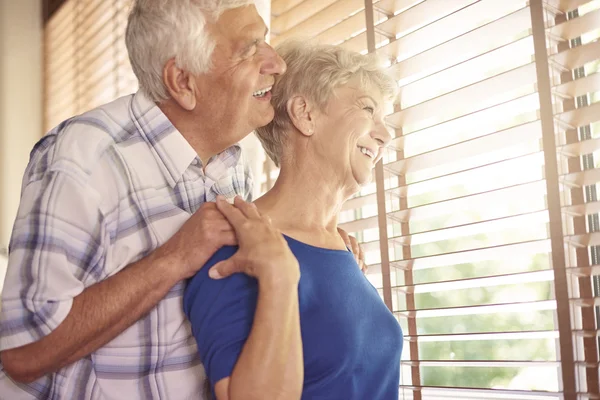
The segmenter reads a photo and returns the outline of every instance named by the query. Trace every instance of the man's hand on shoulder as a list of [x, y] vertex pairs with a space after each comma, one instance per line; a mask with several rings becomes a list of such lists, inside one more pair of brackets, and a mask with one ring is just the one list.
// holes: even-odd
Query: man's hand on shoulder
[[355, 237], [347, 234], [347, 232], [340, 228], [338, 228], [338, 232], [344, 241], [346, 245], [352, 252], [362, 272], [366, 274], [368, 268], [365, 262], [364, 253], [360, 245]]
[[153, 253], [151, 257], [162, 260], [165, 264], [174, 269], [174, 273], [181, 279], [185, 279], [194, 275], [210, 258], [217, 250], [224, 246], [237, 244], [236, 236], [232, 226], [213, 202], [208, 202], [201, 205], [199, 209], [183, 224], [179, 231]]

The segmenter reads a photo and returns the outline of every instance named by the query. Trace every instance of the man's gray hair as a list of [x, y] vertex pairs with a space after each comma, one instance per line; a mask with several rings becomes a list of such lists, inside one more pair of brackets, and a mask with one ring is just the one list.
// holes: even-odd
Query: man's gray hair
[[275, 117], [267, 126], [257, 129], [256, 133], [266, 152], [276, 165], [280, 166], [286, 140], [292, 127], [292, 123], [287, 113], [287, 101], [295, 96], [302, 95], [324, 111], [335, 89], [346, 84], [355, 77], [359, 79], [363, 87], [368, 90], [377, 89], [386, 100], [393, 100], [398, 94], [398, 84], [391, 75], [387, 72], [382, 59], [372, 55], [365, 55], [333, 45], [320, 45], [305, 41], [289, 40], [276, 47], [277, 52], [287, 64], [287, 69], [285, 74], [277, 76], [272, 91], [272, 98], [271, 102], [275, 110]]
[[125, 39], [132, 68], [139, 82], [140, 89], [155, 102], [160, 102], [169, 98], [163, 79], [163, 69], [168, 59], [175, 58], [176, 65], [194, 75], [198, 75], [209, 71], [211, 67], [211, 59], [215, 46], [215, 42], [205, 29], [207, 22], [215, 22], [225, 10], [253, 4], [254, 0], [135, 0], [129, 16]]

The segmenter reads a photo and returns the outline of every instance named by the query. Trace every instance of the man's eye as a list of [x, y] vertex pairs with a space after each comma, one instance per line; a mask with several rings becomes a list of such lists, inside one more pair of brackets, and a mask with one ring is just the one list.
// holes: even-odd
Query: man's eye
[[255, 40], [250, 46], [248, 49], [246, 53], [249, 55], [253, 55], [257, 48], [260, 43], [260, 40]]

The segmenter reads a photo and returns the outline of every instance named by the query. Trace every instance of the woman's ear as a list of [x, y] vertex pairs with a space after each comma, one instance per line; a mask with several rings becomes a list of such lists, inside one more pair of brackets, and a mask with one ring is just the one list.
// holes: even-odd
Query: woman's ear
[[163, 81], [170, 97], [184, 109], [191, 112], [196, 106], [196, 95], [197, 87], [193, 75], [177, 66], [174, 58], [168, 60], [163, 69]]
[[299, 132], [306, 136], [313, 136], [315, 129], [314, 109], [311, 103], [302, 96], [294, 96], [287, 101], [287, 113], [292, 123]]

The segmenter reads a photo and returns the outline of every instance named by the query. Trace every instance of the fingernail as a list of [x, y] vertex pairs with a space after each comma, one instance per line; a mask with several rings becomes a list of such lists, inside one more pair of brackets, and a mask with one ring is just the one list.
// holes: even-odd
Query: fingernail
[[219, 279], [222, 277], [218, 270], [215, 268], [211, 268], [209, 271], [209, 277], [211, 277], [213, 279]]
[[219, 201], [224, 201], [225, 199], [225, 197], [224, 196], [219, 194], [218, 196], [217, 194], [216, 200]]

